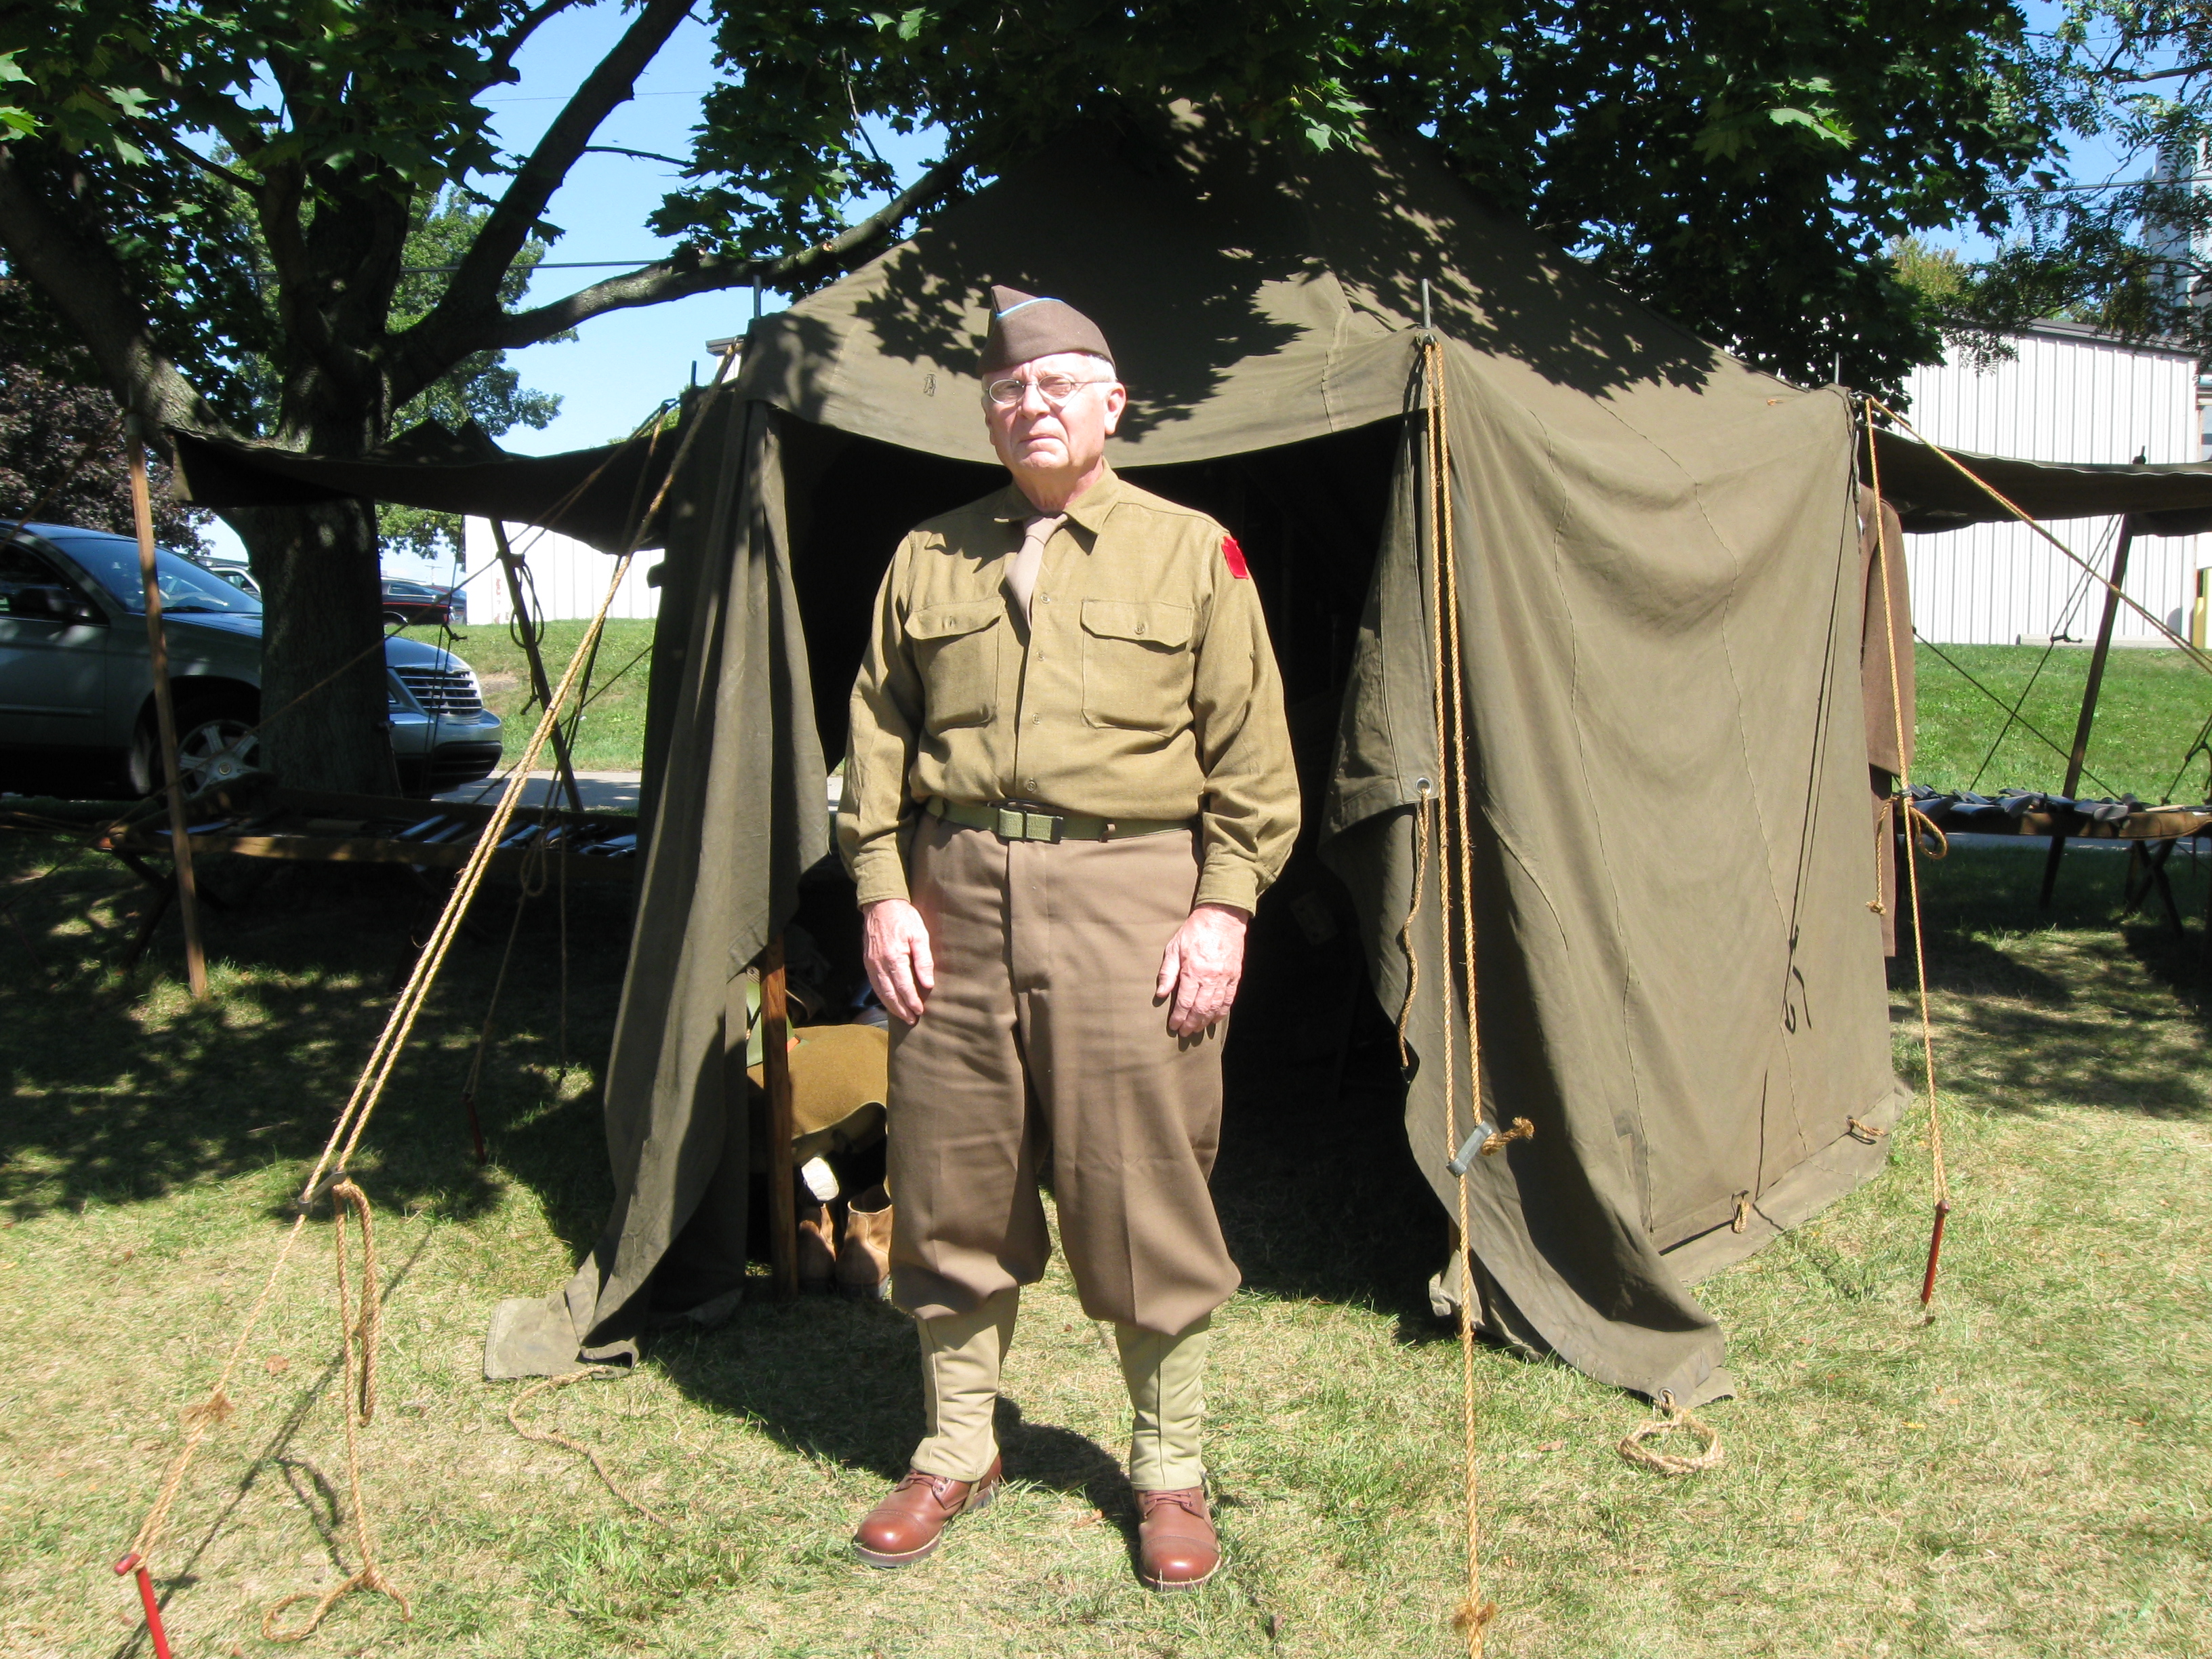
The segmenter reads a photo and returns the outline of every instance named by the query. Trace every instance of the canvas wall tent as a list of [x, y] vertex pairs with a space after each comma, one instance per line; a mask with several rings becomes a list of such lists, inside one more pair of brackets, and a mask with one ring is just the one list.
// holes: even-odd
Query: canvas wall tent
[[[743, 1136], [727, 1131], [733, 980], [790, 914], [799, 874], [827, 851], [821, 802], [872, 589], [899, 532], [995, 485], [972, 376], [992, 280], [1070, 298], [1107, 330], [1134, 402], [1110, 459], [1144, 485], [1217, 513], [1237, 535], [1262, 586], [1309, 769], [1307, 843], [1349, 891], [1375, 996], [1395, 1018], [1407, 981], [1399, 938], [1413, 889], [1415, 808], [1437, 773], [1431, 701], [1424, 410], [1444, 394], [1479, 812], [1475, 857], [1485, 1117], [1533, 1119], [1535, 1138], [1474, 1165], [1472, 1238], [1492, 1318], [1606, 1382], [1689, 1402], [1725, 1388], [1721, 1332], [1686, 1286], [1867, 1178], [1884, 1155], [1849, 1129], [1894, 1120], [1861, 694], [1863, 580], [1847, 399], [1761, 376], [1607, 288], [1571, 261], [1484, 211], [1420, 149], [1260, 149], [1191, 121], [1164, 139], [1076, 134], [850, 277], [753, 326], [737, 380], [694, 400], [695, 442], [654, 538], [666, 547], [648, 754], [653, 837], [606, 1097], [618, 1199], [601, 1242], [562, 1293], [502, 1306], [487, 1351], [494, 1371], [514, 1375], [627, 1353], [654, 1310], [726, 1309], [743, 1275]], [[1412, 1005], [1405, 1133], [1437, 1196], [1450, 1200], [1438, 1077], [1448, 1028], [1463, 1024], [1466, 976], [1446, 972], [1431, 870], [1410, 934], [1428, 993]], [[210, 450], [184, 464], [194, 490], [241, 458]], [[392, 472], [343, 488], [452, 493]], [[1428, 338], [1443, 342], [1441, 388], [1421, 373]]]

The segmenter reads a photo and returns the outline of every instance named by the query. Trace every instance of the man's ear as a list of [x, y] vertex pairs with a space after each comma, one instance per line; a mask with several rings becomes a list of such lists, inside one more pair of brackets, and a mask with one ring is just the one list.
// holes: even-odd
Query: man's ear
[[1116, 431], [1120, 419], [1127, 402], [1127, 387], [1116, 381], [1109, 388], [1103, 398], [1103, 430], [1106, 435], [1112, 436]]

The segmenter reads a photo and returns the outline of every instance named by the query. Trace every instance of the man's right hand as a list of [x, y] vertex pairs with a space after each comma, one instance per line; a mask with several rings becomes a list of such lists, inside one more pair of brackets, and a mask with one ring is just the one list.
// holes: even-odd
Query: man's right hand
[[909, 1025], [918, 1022], [934, 982], [933, 960], [927, 928], [916, 908], [906, 899], [885, 898], [864, 906], [865, 966], [871, 985], [887, 1012]]

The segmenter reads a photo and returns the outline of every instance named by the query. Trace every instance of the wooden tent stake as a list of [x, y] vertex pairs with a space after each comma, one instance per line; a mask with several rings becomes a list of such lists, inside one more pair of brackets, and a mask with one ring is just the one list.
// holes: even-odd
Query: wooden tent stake
[[796, 1297], [798, 1291], [798, 1242], [793, 1152], [794, 1115], [788, 1060], [788, 1012], [783, 935], [774, 934], [762, 957], [760, 975], [764, 1088], [769, 1103], [769, 1188], [771, 1263], [775, 1293], [779, 1299]]
[[[521, 642], [532, 677], [533, 690], [541, 708], [550, 707], [550, 686], [540, 652], [536, 623], [526, 605], [520, 580], [522, 560], [512, 550], [504, 524], [495, 517], [489, 520], [511, 601], [518, 635]], [[550, 735], [559, 775], [573, 811], [585, 811], [565, 737], [556, 725]]]
[[137, 416], [132, 416], [128, 443], [130, 480], [138, 550], [163, 777], [167, 793], [177, 899], [184, 935], [189, 984], [195, 1000], [208, 999], [209, 984], [198, 923], [198, 913], [187, 821], [178, 758], [176, 721], [167, 662], [149, 484], [143, 444]]
[[[2061, 794], [2070, 802], [2080, 783], [2112, 640], [2135, 531], [2135, 520], [2131, 515], [2123, 519], [2114, 553], [2112, 568]], [[2052, 904], [2059, 867], [2069, 838], [2063, 827], [2053, 831], [2043, 877], [2039, 903], [2045, 908]]]

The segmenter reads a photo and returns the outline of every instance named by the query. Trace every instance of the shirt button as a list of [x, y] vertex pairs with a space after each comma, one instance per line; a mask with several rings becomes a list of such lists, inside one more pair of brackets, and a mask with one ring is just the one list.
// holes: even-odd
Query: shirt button
[[1133, 631], [1137, 635], [1144, 635], [1146, 631], [1146, 624], [1141, 622], [1134, 623]]
[[1032, 778], [1024, 781], [1024, 788], [1034, 795], [1039, 788], [1038, 781]]

